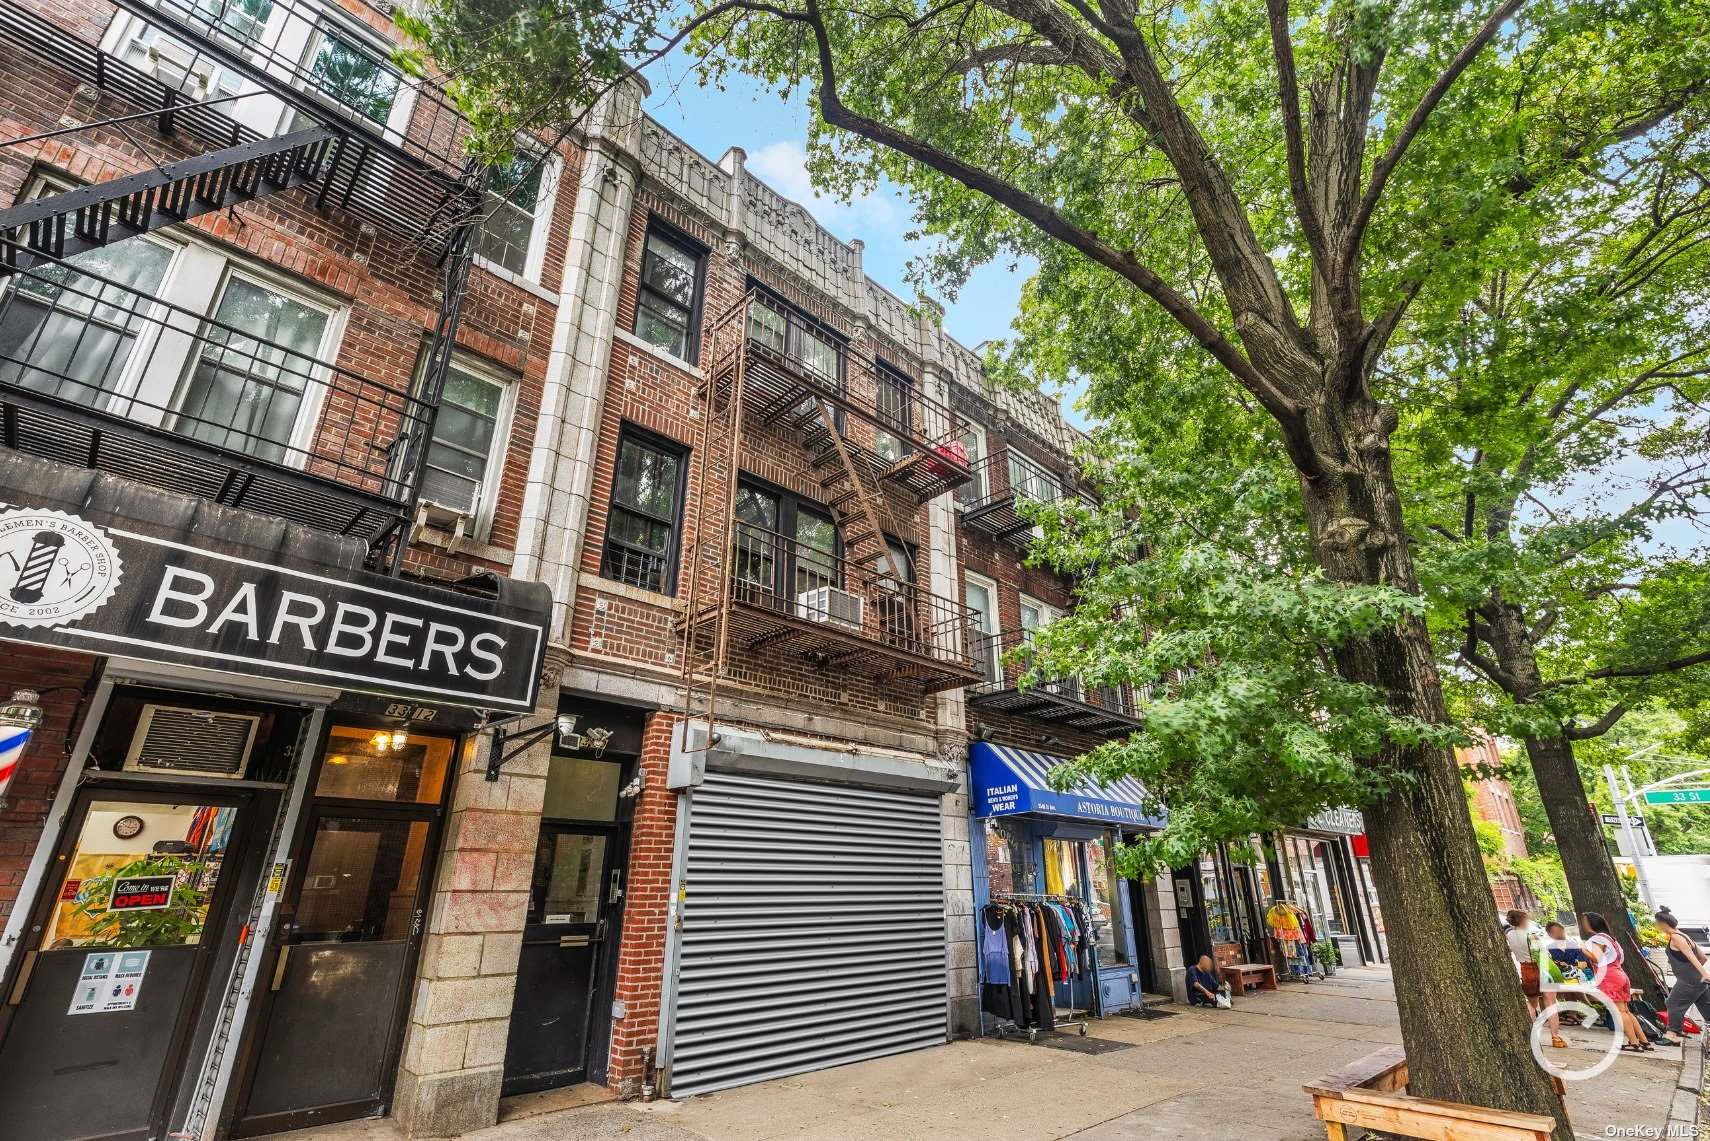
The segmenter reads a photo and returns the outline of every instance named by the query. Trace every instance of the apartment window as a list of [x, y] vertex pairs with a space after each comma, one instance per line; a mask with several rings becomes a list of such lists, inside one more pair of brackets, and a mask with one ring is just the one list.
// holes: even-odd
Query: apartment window
[[550, 215], [551, 187], [557, 168], [557, 158], [530, 147], [520, 147], [508, 163], [491, 171], [484, 199], [484, 216], [475, 236], [474, 252], [482, 259], [519, 276], [538, 280], [545, 228], [539, 224]]
[[[109, 50], [188, 97], [199, 101], [236, 94], [242, 86], [242, 78], [207, 54], [141, 20], [121, 12], [114, 22], [116, 39]], [[272, 0], [159, 0], [161, 7], [188, 24], [243, 48], [261, 42], [276, 11]], [[227, 113], [237, 112], [237, 106], [227, 106]]]
[[490, 506], [491, 473], [498, 466], [495, 454], [507, 386], [454, 361], [448, 369], [433, 434], [425, 461], [420, 498], [478, 520]]
[[1061, 487], [1057, 478], [1040, 464], [1011, 447], [1007, 451], [1008, 471], [1011, 492], [1017, 496], [1043, 502], [1053, 502], [1060, 497]]
[[308, 459], [339, 313], [281, 280], [206, 245], [137, 238], [16, 276], [0, 297], [0, 379], [270, 463], [301, 467]]
[[649, 229], [644, 247], [634, 332], [643, 340], [686, 361], [693, 362], [697, 356], [703, 279], [703, 254], [685, 241], [654, 226]]
[[[1021, 595], [1019, 602], [1019, 618], [1024, 637], [1030, 639], [1033, 631], [1048, 625], [1062, 615], [1062, 611], [1029, 596]], [[1078, 679], [1070, 678], [1042, 680], [1039, 684], [1040, 688], [1058, 695], [1079, 699], [1080, 691]]]
[[737, 524], [737, 552], [736, 573], [738, 585], [748, 600], [782, 608], [805, 592], [825, 587], [841, 588], [840, 542], [832, 515], [824, 508], [786, 492], [745, 480], [738, 487], [735, 509]]
[[[887, 555], [875, 556], [875, 569], [878, 575], [877, 620], [886, 641], [920, 653], [925, 647], [920, 644], [916, 611], [922, 600], [917, 588], [915, 554], [909, 545], [887, 535], [886, 540]], [[893, 569], [903, 577], [900, 583], [893, 573]]]
[[612, 491], [602, 572], [605, 577], [656, 592], [671, 593], [675, 588], [676, 554], [686, 463], [686, 450], [626, 426], [620, 438]]
[[965, 577], [965, 602], [972, 612], [974, 646], [972, 652], [984, 671], [988, 683], [1001, 684], [1004, 678], [1001, 657], [999, 616], [995, 583], [969, 573]]
[[976, 504], [984, 500], [988, 494], [986, 461], [987, 453], [987, 435], [983, 426], [968, 420], [960, 439], [967, 454], [972, 479], [956, 490], [956, 498], [963, 503]]
[[879, 362], [876, 371], [876, 409], [879, 422], [883, 426], [876, 431], [876, 451], [887, 462], [896, 463], [913, 450], [907, 441], [914, 427], [915, 387], [913, 379], [901, 371]]
[[383, 55], [336, 27], [323, 23], [317, 29], [306, 62], [309, 83], [341, 109], [384, 125], [388, 123], [402, 85], [401, 74], [386, 63]]
[[821, 377], [827, 386], [840, 391], [844, 382], [842, 341], [806, 315], [769, 296], [759, 296], [749, 309], [749, 333], [750, 339], [773, 350]]

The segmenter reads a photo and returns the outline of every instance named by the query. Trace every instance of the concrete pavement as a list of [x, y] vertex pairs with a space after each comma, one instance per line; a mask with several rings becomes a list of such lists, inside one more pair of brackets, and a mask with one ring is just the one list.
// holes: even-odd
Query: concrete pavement
[[[1348, 968], [1332, 979], [1242, 997], [1232, 1011], [1207, 1012], [1171, 1005], [1163, 1017], [1118, 1016], [1092, 1023], [1090, 1037], [1054, 1036], [1035, 1044], [987, 1038], [777, 1080], [678, 1102], [608, 1103], [514, 1119], [468, 1136], [477, 1141], [542, 1141], [565, 1138], [634, 1141], [920, 1141], [1074, 1138], [1078, 1141], [1128, 1141], [1145, 1138], [1239, 1138], [1243, 1141], [1318, 1141], [1326, 1136], [1300, 1086], [1400, 1038], [1388, 971]], [[1569, 1109], [1579, 1137], [1663, 1136], [1681, 1073], [1681, 1051], [1658, 1050], [1653, 1055], [1621, 1056], [1608, 1072], [1591, 1081], [1568, 1084]], [[295, 1141], [391, 1141], [397, 1136], [385, 1123], [372, 1122], [289, 1135]], [[1569, 1029], [1570, 1050], [1558, 1052], [1588, 1067], [1607, 1038], [1604, 1032]]]

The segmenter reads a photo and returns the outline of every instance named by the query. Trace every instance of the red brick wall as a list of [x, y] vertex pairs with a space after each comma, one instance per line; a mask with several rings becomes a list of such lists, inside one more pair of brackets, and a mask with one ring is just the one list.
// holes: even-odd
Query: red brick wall
[[[690, 449], [675, 598], [690, 601], [692, 555], [703, 536], [715, 543], [728, 498], [729, 439], [704, 440], [693, 374], [619, 339], [613, 346], [581, 570], [596, 576], [600, 571], [618, 440], [626, 421]], [[701, 360], [711, 361], [711, 329], [718, 316], [740, 301], [751, 271], [828, 325], [850, 335], [856, 331], [845, 316], [756, 262], [736, 262], [723, 254], [719, 235], [666, 200], [645, 193], [632, 215], [617, 322], [622, 329], [632, 328], [646, 228], [652, 215], [665, 220], [708, 247]], [[918, 729], [932, 717], [932, 702], [893, 684], [886, 685], [854, 673], [809, 670], [801, 657], [776, 648], [732, 656], [733, 673], [745, 687], [791, 698], [805, 698], [853, 716], [880, 717]], [[571, 645], [594, 654], [679, 671], [682, 640], [669, 603], [594, 589], [578, 591], [572, 623]], [[819, 504], [830, 497], [810, 465], [810, 454], [781, 430], [748, 424], [743, 439], [739, 469]], [[856, 335], [848, 344], [847, 377], [851, 398], [872, 405], [876, 386], [873, 337]], [[905, 532], [899, 537], [918, 546], [917, 581], [926, 584], [927, 514], [910, 499], [891, 497], [891, 512]], [[875, 565], [878, 546], [867, 543], [843, 552], [853, 567]], [[872, 447], [874, 428], [859, 416], [847, 417], [847, 435]], [[715, 572], [703, 573], [699, 597], [702, 606], [717, 596]], [[713, 480], [702, 497], [702, 481], [710, 474]]]
[[671, 876], [678, 794], [665, 787], [675, 715], [659, 713], [649, 715], [644, 731], [640, 764], [645, 787], [637, 799], [631, 837], [623, 925], [614, 1000], [625, 1005], [625, 1017], [613, 1022], [607, 1084], [622, 1093], [632, 1094], [643, 1073], [642, 1050], [656, 1041], [672, 883]]
[[[314, 285], [347, 308], [334, 365], [375, 383], [409, 390], [439, 309], [440, 271], [433, 257], [408, 236], [381, 225], [364, 235], [361, 219], [335, 209], [316, 211], [310, 190], [278, 194], [187, 224], [198, 236]], [[506, 550], [514, 545], [555, 317], [554, 304], [478, 267], [471, 273], [458, 340], [460, 348], [488, 363], [499, 376], [516, 380], [510, 435], [499, 461], [501, 473], [489, 544]], [[40, 170], [87, 182], [103, 181], [208, 149], [195, 139], [160, 135], [151, 119], [126, 126], [150, 154], [113, 129], [91, 129], [44, 142], [0, 150], [0, 202], [12, 203]], [[137, 110], [108, 95], [97, 105], [77, 96], [74, 78], [48, 64], [13, 52], [0, 63], [0, 137], [16, 137], [58, 127], [63, 115], [91, 120]], [[378, 418], [335, 390], [324, 407], [315, 456], [367, 456], [367, 440], [388, 444], [396, 430], [395, 418]], [[548, 284], [561, 278], [580, 164], [574, 149], [566, 146], [542, 275]], [[117, 10], [108, 5], [37, 0], [30, 5], [60, 27], [92, 44], [98, 41]], [[420, 545], [410, 551], [408, 570], [429, 577], [456, 578], [486, 567], [504, 573], [505, 566]], [[442, 117], [446, 111], [425, 98], [416, 101], [415, 120]], [[349, 393], [361, 385], [355, 379], [332, 387]]]
[[40, 837], [68, 760], [66, 745], [80, 720], [80, 696], [99, 660], [93, 656], [12, 642], [0, 642], [0, 701], [7, 700], [15, 689], [29, 688], [44, 692], [52, 687], [74, 687], [40, 694], [45, 719], [35, 732], [5, 796], [5, 807], [0, 810], [0, 924], [4, 924], [16, 903], [21, 882]]

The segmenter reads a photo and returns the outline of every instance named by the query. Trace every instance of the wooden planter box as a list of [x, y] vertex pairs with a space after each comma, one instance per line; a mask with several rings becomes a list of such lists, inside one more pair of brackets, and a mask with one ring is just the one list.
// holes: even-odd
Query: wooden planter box
[[1420, 1098], [1401, 1092], [1407, 1084], [1408, 1070], [1403, 1047], [1389, 1045], [1334, 1074], [1302, 1087], [1314, 1099], [1315, 1116], [1325, 1123], [1329, 1141], [1346, 1141], [1349, 1127], [1435, 1141], [1548, 1141], [1556, 1123], [1549, 1117]]

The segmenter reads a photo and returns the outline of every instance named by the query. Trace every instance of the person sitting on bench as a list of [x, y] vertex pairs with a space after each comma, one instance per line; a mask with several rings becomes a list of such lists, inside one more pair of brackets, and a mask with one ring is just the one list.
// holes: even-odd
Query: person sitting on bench
[[1188, 968], [1186, 982], [1190, 1005], [1216, 1008], [1216, 998], [1221, 986], [1221, 982], [1214, 968], [1211, 957], [1202, 955], [1196, 965]]

